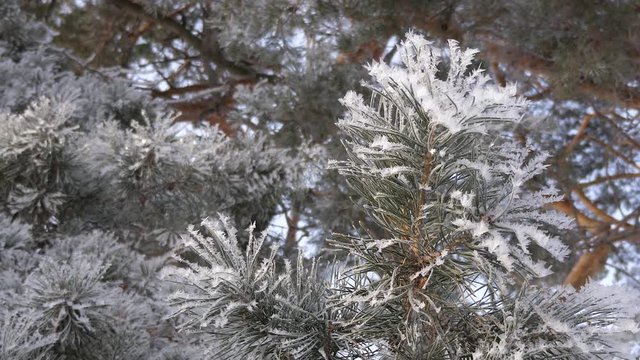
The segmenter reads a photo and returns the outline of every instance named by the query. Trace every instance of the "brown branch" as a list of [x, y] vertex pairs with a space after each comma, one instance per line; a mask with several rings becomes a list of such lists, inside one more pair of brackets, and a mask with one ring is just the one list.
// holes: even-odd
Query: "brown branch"
[[92, 54], [91, 59], [88, 63], [89, 64], [100, 58], [100, 57], [107, 46], [113, 39], [116, 35], [116, 32], [114, 30], [114, 23], [113, 19], [108, 19], [103, 25], [103, 30], [99, 33], [102, 35], [97, 38], [101, 39]]
[[569, 200], [566, 199], [561, 201], [552, 203], [545, 205], [545, 209], [552, 209], [564, 213], [564, 214], [575, 218], [579, 226], [590, 233], [595, 234], [602, 232], [609, 228], [609, 224], [600, 221], [592, 218], [584, 214], [576, 209]]
[[598, 177], [591, 181], [577, 184], [577, 186], [583, 189], [592, 186], [615, 180], [624, 179], [640, 178], [640, 173], [619, 173], [621, 174], [609, 175], [611, 176]]
[[205, 121], [212, 125], [216, 125], [227, 135], [233, 137], [236, 131], [226, 120], [226, 109], [224, 99], [220, 100], [223, 103], [216, 103], [209, 99], [206, 99], [201, 101], [188, 101], [171, 102], [171, 107], [179, 112], [176, 122], [190, 121], [195, 122]]
[[184, 62], [174, 71], [167, 77], [169, 80], [173, 82], [176, 77], [182, 72], [190, 67], [191, 63], [191, 60], [187, 60]]
[[131, 12], [148, 20], [155, 22], [161, 26], [173, 32], [190, 45], [199, 51], [203, 58], [205, 58], [233, 73], [244, 76], [255, 76], [256, 72], [252, 69], [228, 60], [224, 58], [218, 43], [212, 39], [206, 43], [196, 36], [173, 19], [167, 16], [157, 17], [147, 13], [143, 6], [128, 0], [107, 0], [120, 9]]
[[135, 31], [129, 34], [129, 37], [132, 43], [133, 43], [137, 42], [138, 38], [151, 29], [155, 23], [154, 21], [149, 20], [145, 19], [138, 27]]
[[605, 86], [584, 82], [577, 87], [583, 93], [592, 95], [602, 100], [606, 100], [626, 107], [635, 108], [640, 108], [640, 90], [626, 86], [622, 86], [611, 89]]
[[617, 242], [624, 241], [629, 243], [634, 242], [640, 242], [640, 228], [635, 227], [631, 230], [624, 231], [611, 233], [607, 232], [601, 234], [590, 241], [591, 246], [598, 246], [602, 244], [613, 244]]
[[339, 54], [336, 59], [336, 63], [341, 64], [352, 63], [359, 64], [371, 59], [378, 61], [383, 56], [384, 52], [384, 48], [377, 40], [371, 40], [360, 45], [355, 51], [349, 52], [344, 52]]
[[[528, 71], [547, 78], [553, 75], [557, 65], [553, 60], [546, 58], [520, 47], [511, 45], [504, 39], [504, 35], [495, 29], [496, 16], [510, 16], [507, 9], [501, 8], [491, 12], [491, 16], [469, 17], [464, 8], [459, 6], [449, 6], [439, 11], [431, 12], [417, 12], [414, 3], [407, 1], [398, 1], [396, 6], [397, 15], [393, 17], [395, 23], [389, 29], [387, 35], [391, 35], [391, 32], [399, 33], [408, 28], [416, 28], [424, 30], [432, 37], [442, 40], [453, 39], [463, 42], [468, 35], [480, 43], [482, 57], [490, 63], [509, 65], [522, 71]], [[615, 87], [597, 84], [587, 79], [576, 85], [575, 90], [583, 95], [596, 97], [622, 107], [640, 108], [640, 88], [623, 85]], [[358, 22], [372, 21], [370, 18], [350, 14], [346, 16]], [[464, 18], [464, 23], [458, 20]]]
[[[564, 201], [551, 204], [551, 207], [575, 218], [579, 226], [590, 232], [595, 238], [607, 235], [613, 224], [622, 225], [619, 221], [602, 210], [586, 196], [581, 185], [572, 185], [570, 191], [576, 193], [579, 199], [586, 207], [590, 211], [597, 216], [600, 220], [594, 219], [577, 210], [568, 197]], [[596, 249], [583, 254], [575, 264], [565, 279], [564, 284], [573, 286], [577, 291], [586, 284], [588, 280], [594, 276], [602, 270], [612, 247], [610, 242], [599, 243]], [[558, 167], [562, 168], [566, 165], [567, 159], [579, 143], [584, 140], [587, 128], [594, 117], [593, 113], [584, 117], [576, 134], [570, 142], [560, 153], [558, 157]]]
[[562, 154], [563, 156], [567, 157], [583, 139], [587, 128], [594, 116], [595, 115], [589, 114], [584, 117], [579, 128], [577, 133], [569, 144], [563, 149]]
[[[640, 228], [634, 227], [627, 224], [635, 213], [631, 213], [621, 221], [629, 230], [621, 232], [610, 232], [611, 226], [605, 227], [603, 222], [602, 227], [593, 229], [591, 233], [595, 235], [591, 240], [591, 244], [596, 246], [595, 250], [589, 251], [581, 256], [565, 279], [564, 284], [571, 285], [578, 290], [587, 283], [588, 280], [596, 275], [603, 269], [609, 254], [613, 248], [612, 244], [619, 241], [625, 241], [629, 242], [640, 241]], [[616, 220], [616, 224], [621, 223]], [[590, 219], [585, 216], [584, 218]]]
[[611, 146], [611, 145], [604, 142], [603, 141], [592, 136], [588, 136], [588, 139], [591, 140], [604, 148], [612, 154], [616, 156], [624, 161], [630, 165], [639, 169], [640, 169], [640, 165], [639, 165], [632, 159]]
[[[483, 55], [489, 60], [510, 65], [523, 70], [528, 70], [543, 76], [548, 76], [552, 73], [555, 63], [551, 60], [545, 59], [540, 57], [535, 54], [508, 45], [494, 39], [485, 39]], [[640, 108], [640, 90], [632, 87], [624, 86], [613, 88], [590, 83], [585, 81], [576, 86], [576, 90], [585, 95], [590, 95], [625, 107], [636, 108]]]
[[612, 247], [609, 243], [599, 245], [595, 250], [583, 254], [565, 279], [564, 284], [573, 286], [577, 291], [588, 282], [587, 281], [598, 273], [603, 269], [610, 251], [611, 251]]
[[577, 195], [579, 199], [587, 208], [590, 211], [598, 217], [603, 221], [612, 224], [616, 224], [625, 228], [631, 225], [621, 223], [620, 221], [614, 218], [601, 209], [590, 199], [586, 195], [582, 189], [578, 188], [572, 191]]
[[[601, 113], [596, 108], [595, 111], [600, 117], [604, 119], [612, 125], [618, 132], [621, 135], [629, 142], [629, 144], [638, 149], [640, 149], [640, 142], [639, 142], [628, 134], [628, 131], [622, 128], [618, 123], [618, 121], [615, 121], [605, 114]], [[610, 115], [617, 118], [620, 121], [629, 121], [629, 119], [623, 117], [618, 114], [614, 111], [610, 111]]]
[[[157, 23], [151, 19], [147, 19], [140, 25], [136, 31], [130, 34], [130, 36], [134, 42], [141, 36], [152, 28]], [[190, 8], [195, 4], [193, 3], [187, 3], [168, 14], [166, 18], [172, 18], [176, 15], [181, 13]]]

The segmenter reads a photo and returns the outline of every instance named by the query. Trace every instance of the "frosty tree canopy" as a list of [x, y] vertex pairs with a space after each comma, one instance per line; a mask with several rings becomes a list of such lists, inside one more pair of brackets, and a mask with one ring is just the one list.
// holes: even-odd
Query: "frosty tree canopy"
[[[541, 208], [562, 198], [541, 179], [548, 160], [539, 143], [512, 135], [526, 113], [527, 102], [517, 96], [515, 86], [497, 87], [476, 66], [473, 50], [463, 50], [453, 40], [445, 50], [413, 32], [382, 61], [372, 63], [362, 93], [349, 92], [338, 107], [338, 98], [365, 76], [363, 67], [343, 63], [348, 56], [334, 52], [336, 39], [321, 34], [343, 30], [348, 3], [328, 2], [253, 1], [240, 8], [235, 1], [108, 1], [118, 15], [123, 8], [135, 14], [114, 21], [127, 31], [113, 35], [133, 47], [121, 54], [147, 60], [161, 52], [163, 60], [148, 62], [160, 73], [171, 68], [175, 75], [161, 76], [170, 89], [141, 89], [133, 83], [144, 65], [124, 61], [120, 67], [102, 68], [57, 46], [61, 39], [45, 25], [32, 20], [22, 10], [43, 2], [0, 1], [0, 213], [0, 360], [418, 359], [449, 360], [587, 359], [623, 357], [637, 333], [633, 300], [625, 289], [590, 284], [578, 292], [566, 287], [544, 287], [544, 278], [570, 251], [560, 238], [572, 226], [568, 218]], [[317, 239], [334, 229], [329, 246], [317, 259], [290, 256], [302, 232]], [[178, 128], [169, 107], [190, 111], [177, 105], [181, 90], [190, 95], [191, 105], [206, 104], [192, 126]], [[59, 6], [85, 20], [102, 2], [51, 2], [46, 18]], [[279, 216], [286, 222], [287, 234], [272, 234], [270, 223]], [[328, 152], [337, 159], [332, 169], [317, 176]], [[306, 47], [292, 48], [302, 34], [310, 34]], [[55, 15], [47, 21], [55, 28], [64, 16]], [[353, 195], [353, 205], [344, 201], [345, 194]]]

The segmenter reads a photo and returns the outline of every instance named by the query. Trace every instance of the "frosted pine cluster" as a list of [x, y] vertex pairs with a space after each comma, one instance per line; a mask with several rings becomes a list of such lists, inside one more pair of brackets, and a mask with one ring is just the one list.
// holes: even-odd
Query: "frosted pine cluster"
[[[168, 273], [188, 286], [172, 297], [178, 319], [185, 318], [184, 328], [203, 333], [214, 355], [222, 358], [283, 356], [299, 359], [405, 358], [410, 359], [585, 359], [620, 356], [636, 330], [632, 298], [615, 289], [590, 284], [580, 293], [563, 287], [543, 289], [528, 284], [551, 273], [550, 265], [532, 256], [531, 247], [544, 248], [552, 258], [561, 262], [569, 252], [554, 233], [570, 227], [569, 218], [541, 209], [545, 204], [560, 200], [555, 189], [531, 185], [531, 180], [545, 169], [547, 154], [508, 136], [508, 129], [521, 121], [527, 104], [515, 95], [515, 87], [501, 88], [489, 83], [480, 70], [471, 70], [474, 50], [460, 50], [454, 41], [444, 54], [423, 38], [411, 32], [400, 48], [401, 67], [375, 63], [369, 67], [374, 82], [366, 86], [372, 94], [370, 101], [351, 91], [342, 101], [348, 111], [338, 125], [348, 137], [344, 142], [350, 159], [333, 164], [362, 198], [369, 214], [388, 238], [335, 234], [332, 244], [349, 252], [349, 265], [330, 267], [328, 276], [319, 277], [315, 261], [305, 271], [300, 257], [295, 270], [286, 262], [278, 267], [273, 248], [260, 265], [256, 259], [264, 237], [250, 237], [245, 255], [241, 253], [235, 229], [229, 227], [227, 219], [205, 222], [200, 232], [192, 231], [179, 258], [187, 267]], [[359, 232], [373, 234], [368, 228]]]
[[624, 354], [626, 350], [620, 347], [637, 330], [632, 319], [634, 311], [622, 311], [618, 306], [629, 302], [629, 297], [614, 291], [607, 293], [594, 284], [577, 294], [565, 288], [545, 289], [531, 287], [528, 283], [551, 273], [551, 265], [532, 256], [531, 247], [543, 248], [554, 259], [561, 262], [569, 253], [556, 234], [571, 226], [570, 219], [560, 214], [543, 210], [544, 205], [562, 199], [555, 190], [531, 182], [533, 178], [544, 171], [548, 155], [529, 143], [520, 143], [508, 130], [519, 124], [526, 110], [526, 102], [515, 95], [515, 86], [498, 87], [472, 65], [475, 50], [461, 50], [453, 40], [443, 52], [417, 34], [409, 33], [399, 49], [400, 67], [377, 63], [368, 66], [373, 82], [365, 85], [372, 94], [369, 101], [351, 91], [342, 100], [348, 112], [337, 124], [348, 135], [344, 143], [349, 155], [349, 160], [333, 164], [348, 180], [353, 189], [366, 200], [369, 213], [378, 226], [391, 236], [380, 240], [370, 236], [336, 236], [334, 243], [350, 252], [359, 264], [342, 274], [350, 280], [351, 290], [342, 293], [344, 303], [358, 302], [359, 310], [349, 322], [363, 329], [375, 329], [379, 352], [410, 358], [457, 359], [461, 358], [490, 359], [598, 358]]
[[[325, 155], [326, 134], [308, 134], [319, 146], [295, 136], [295, 149], [285, 137], [325, 115], [317, 110], [335, 102], [333, 83], [326, 66], [309, 67], [295, 51], [261, 52], [261, 58], [308, 70], [294, 87], [265, 71], [259, 83], [238, 87], [236, 109], [225, 116], [248, 119], [251, 126], [229, 135], [203, 124], [179, 130], [165, 104], [136, 89], [123, 71], [89, 68], [87, 63], [52, 44], [53, 32], [24, 15], [17, 0], [0, 1], [0, 192], [0, 360], [28, 360], [383, 359], [485, 360], [604, 359], [623, 357], [637, 332], [635, 296], [622, 289], [589, 284], [579, 292], [563, 287], [546, 288], [532, 285], [552, 271], [553, 261], [563, 261], [569, 251], [559, 238], [571, 225], [567, 218], [542, 208], [560, 198], [555, 190], [537, 182], [548, 155], [532, 144], [509, 136], [525, 114], [527, 103], [516, 95], [515, 86], [497, 87], [474, 65], [475, 50], [463, 50], [453, 41], [443, 50], [414, 32], [398, 47], [399, 64], [371, 63], [364, 96], [351, 91], [341, 100], [346, 110], [338, 123], [347, 155], [331, 167], [346, 178], [365, 214], [333, 208], [345, 223], [366, 223], [344, 234], [333, 234], [329, 250], [318, 259], [290, 258], [266, 231], [276, 212], [311, 193]], [[232, 30], [220, 32], [220, 47], [241, 59], [272, 32], [268, 22], [299, 11], [288, 2], [260, 1], [235, 13], [214, 11], [203, 27], [233, 24]], [[173, 9], [174, 2], [142, 1], [129, 6], [153, 18]], [[230, 57], [224, 64], [232, 77], [247, 73], [252, 67]], [[306, 79], [325, 76], [330, 89], [308, 87]], [[297, 121], [300, 107], [318, 117]], [[317, 213], [301, 210], [299, 226]], [[272, 136], [278, 126], [288, 131]], [[252, 26], [240, 29], [247, 17]], [[201, 9], [190, 5], [180, 11]]]

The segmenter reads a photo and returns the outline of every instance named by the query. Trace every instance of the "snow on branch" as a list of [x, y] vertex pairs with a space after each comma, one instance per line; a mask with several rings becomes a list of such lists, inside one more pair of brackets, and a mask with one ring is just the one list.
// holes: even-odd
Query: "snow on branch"
[[259, 358], [264, 354], [278, 354], [303, 359], [323, 358], [346, 346], [347, 339], [341, 338], [340, 333], [332, 328], [337, 316], [326, 304], [329, 291], [325, 284], [319, 280], [315, 261], [305, 268], [302, 256], [298, 257], [295, 268], [287, 260], [281, 266], [276, 263], [276, 247], [265, 253], [263, 246], [266, 234], [254, 236], [253, 228], [248, 229], [249, 238], [245, 252], [241, 251], [236, 229], [231, 225], [228, 218], [221, 215], [217, 218], [203, 220], [200, 232], [192, 226], [184, 240], [184, 247], [176, 257], [183, 265], [165, 270], [166, 278], [185, 286], [169, 297], [175, 311], [170, 315], [180, 322], [179, 329], [205, 333], [211, 338], [211, 356], [218, 359]]
[[[385, 234], [382, 239], [336, 234], [331, 243], [350, 252], [356, 264], [343, 273], [347, 281], [340, 297], [343, 304], [357, 303], [359, 307], [357, 318], [387, 344], [396, 344], [385, 350], [422, 358], [426, 354], [438, 354], [436, 358], [503, 359], [544, 359], [554, 356], [591, 359], [595, 356], [613, 356], [622, 353], [608, 330], [627, 336], [635, 328], [626, 326], [632, 318], [615, 304], [609, 304], [607, 291], [575, 293], [563, 287], [541, 292], [527, 285], [529, 281], [551, 274], [551, 263], [538, 258], [541, 248], [557, 261], [563, 261], [570, 252], [560, 239], [561, 231], [571, 227], [571, 220], [562, 214], [542, 210], [542, 206], [562, 199], [555, 189], [532, 181], [546, 169], [547, 154], [528, 142], [522, 144], [511, 134], [525, 114], [527, 102], [517, 95], [515, 85], [500, 87], [490, 82], [481, 70], [473, 67], [476, 49], [463, 50], [452, 40], [444, 52], [416, 33], [409, 33], [398, 49], [401, 62], [397, 67], [377, 62], [367, 66], [373, 82], [365, 84], [371, 95], [370, 101], [352, 91], [341, 100], [347, 111], [337, 125], [346, 135], [347, 160], [331, 163], [348, 181], [354, 191], [363, 198], [369, 215]], [[396, 332], [381, 336], [371, 329], [379, 329], [382, 323]], [[624, 303], [629, 296], [620, 296], [615, 303]]]

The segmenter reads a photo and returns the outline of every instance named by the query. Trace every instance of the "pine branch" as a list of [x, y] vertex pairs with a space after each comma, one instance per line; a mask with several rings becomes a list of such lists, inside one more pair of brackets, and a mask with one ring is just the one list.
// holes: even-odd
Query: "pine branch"
[[[398, 51], [404, 68], [375, 63], [369, 67], [374, 82], [366, 85], [373, 95], [368, 105], [361, 96], [349, 92], [342, 101], [347, 108], [346, 116], [337, 124], [349, 136], [345, 143], [349, 160], [333, 164], [366, 203], [366, 209], [373, 220], [390, 234], [389, 239], [373, 239], [342, 235], [335, 235], [335, 244], [349, 251], [360, 262], [345, 273], [354, 285], [341, 297], [342, 303], [357, 303], [363, 310], [356, 318], [375, 329], [382, 325], [375, 315], [387, 310], [393, 319], [392, 325], [401, 335], [385, 333], [387, 343], [380, 348], [407, 357], [459, 358], [500, 359], [516, 354], [522, 358], [539, 359], [552, 355], [616, 354], [616, 350], [584, 350], [612, 340], [591, 336], [589, 331], [575, 335], [557, 326], [556, 319], [536, 310], [541, 298], [535, 296], [513, 297], [513, 292], [528, 293], [527, 281], [550, 274], [547, 265], [534, 259], [528, 249], [533, 242], [561, 262], [569, 252], [558, 238], [542, 230], [541, 224], [558, 229], [570, 228], [569, 218], [539, 209], [546, 204], [560, 204], [561, 197], [550, 187], [532, 193], [523, 188], [525, 183], [544, 170], [547, 153], [536, 153], [531, 143], [521, 144], [503, 132], [508, 125], [519, 122], [525, 106], [512, 89], [489, 85], [480, 72], [467, 70], [476, 51], [459, 49], [456, 42], [450, 42], [448, 70], [442, 78], [438, 74], [443, 58], [431, 43], [414, 34], [408, 34]], [[584, 314], [568, 316], [561, 308], [556, 315], [579, 324]], [[546, 322], [550, 328], [541, 332], [533, 324]], [[578, 294], [572, 301], [587, 303], [587, 299]], [[523, 318], [519, 312], [519, 305], [529, 309]], [[569, 290], [561, 288], [554, 291], [572, 296]], [[600, 317], [599, 309], [592, 312], [585, 316]], [[529, 324], [535, 311], [539, 319]], [[478, 285], [486, 290], [478, 295]]]
[[157, 17], [147, 13], [143, 6], [128, 0], [109, 0], [109, 2], [120, 8], [157, 23], [167, 28], [175, 33], [200, 52], [202, 56], [216, 64], [236, 74], [244, 76], [253, 76], [257, 73], [250, 68], [239, 65], [234, 62], [225, 59], [221, 50], [215, 42], [206, 44], [200, 39], [169, 16], [163, 16]]

